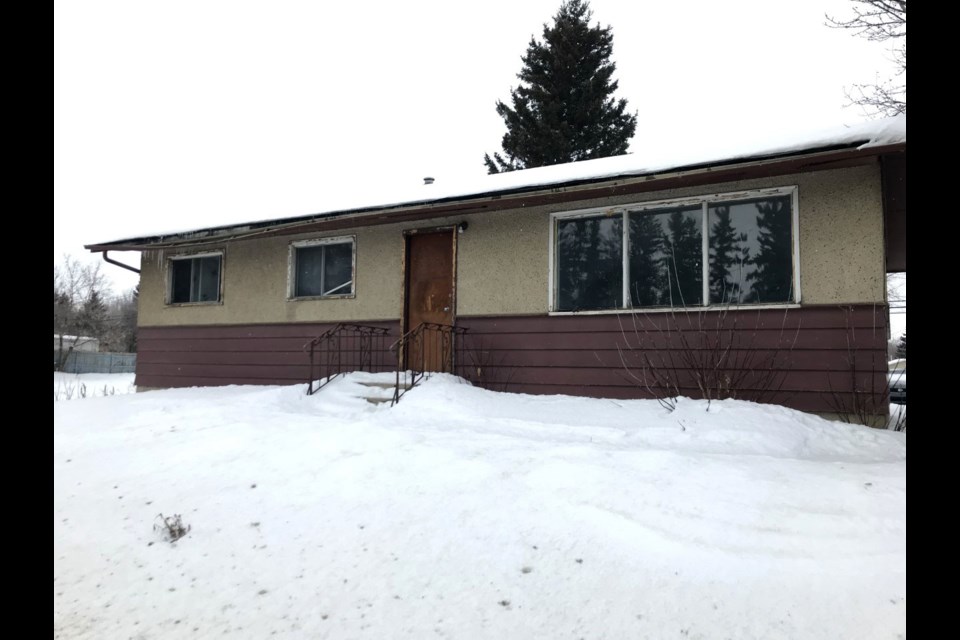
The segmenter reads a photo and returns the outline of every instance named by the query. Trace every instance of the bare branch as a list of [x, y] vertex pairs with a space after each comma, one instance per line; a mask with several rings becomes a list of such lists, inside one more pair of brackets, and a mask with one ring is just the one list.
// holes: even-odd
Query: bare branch
[[855, 35], [862, 36], [871, 41], [882, 41], [906, 37], [906, 0], [851, 0], [853, 4], [853, 17], [846, 20], [836, 19], [826, 14], [828, 27], [848, 29], [854, 31]]
[[898, 68], [895, 76], [904, 80], [900, 84], [889, 81], [880, 81], [873, 83], [855, 84], [851, 90], [847, 90], [846, 95], [850, 103], [846, 106], [857, 105], [863, 107], [866, 115], [873, 117], [880, 116], [887, 117], [906, 113], [906, 88], [905, 84], [906, 64], [906, 0], [852, 0], [853, 17], [845, 20], [826, 15], [827, 26], [834, 28], [849, 29], [856, 35], [875, 42], [893, 41], [898, 44], [892, 48], [892, 61]]

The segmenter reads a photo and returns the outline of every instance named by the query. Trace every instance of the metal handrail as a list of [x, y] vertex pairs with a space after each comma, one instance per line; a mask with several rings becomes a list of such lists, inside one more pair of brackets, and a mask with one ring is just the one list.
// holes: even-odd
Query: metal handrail
[[[396, 373], [396, 383], [391, 406], [397, 403], [402, 395], [425, 377], [428, 364], [439, 363], [440, 371], [455, 374], [458, 367], [463, 367], [463, 335], [467, 332], [466, 328], [436, 323], [424, 322], [403, 335], [388, 348], [396, 355], [398, 365]], [[411, 361], [411, 351], [414, 357]]]
[[[309, 355], [308, 388], [307, 392], [310, 396], [338, 376], [355, 371], [367, 371], [373, 373], [384, 370], [383, 356], [385, 351], [383, 347], [384, 338], [389, 332], [388, 328], [348, 323], [340, 323], [305, 344], [303, 348]], [[314, 381], [319, 381], [315, 388]]]

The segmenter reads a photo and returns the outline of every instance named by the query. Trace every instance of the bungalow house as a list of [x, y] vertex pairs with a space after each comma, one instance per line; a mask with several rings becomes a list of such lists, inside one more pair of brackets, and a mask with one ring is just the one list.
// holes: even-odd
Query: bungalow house
[[698, 142], [659, 157], [636, 154], [486, 176], [467, 184], [425, 184], [406, 194], [376, 194], [363, 201], [306, 215], [143, 235], [87, 245], [96, 252], [141, 251], [137, 383], [139, 389], [227, 384], [294, 384], [318, 377], [317, 363], [354, 352], [353, 368], [451, 370], [503, 391], [622, 398], [682, 395], [760, 399], [826, 415], [881, 396], [887, 373], [887, 313], [885, 272], [905, 271], [906, 120], [901, 117], [729, 149], [706, 149]]

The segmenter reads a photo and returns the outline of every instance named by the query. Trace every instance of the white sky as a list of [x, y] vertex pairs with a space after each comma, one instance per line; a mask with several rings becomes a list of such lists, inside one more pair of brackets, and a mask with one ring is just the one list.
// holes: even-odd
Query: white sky
[[[554, 16], [561, 0], [488, 0], [482, 3], [423, 0], [334, 3], [281, 0], [268, 2], [193, 0], [55, 2], [55, 163], [54, 260], [66, 253], [83, 256], [83, 244], [131, 235], [162, 220], [173, 226], [201, 227], [227, 219], [307, 214], [321, 210], [332, 194], [395, 189], [433, 175], [438, 182], [485, 174], [482, 154], [499, 150], [504, 127], [493, 106], [498, 98], [507, 102], [529, 40]], [[619, 93], [640, 116], [631, 148], [693, 144], [715, 131], [780, 132], [787, 126], [810, 128], [863, 121], [859, 108], [845, 107], [844, 87], [889, 75], [892, 66], [882, 46], [824, 26], [824, 13], [846, 17], [850, 0], [690, 0], [683, 2], [593, 0], [594, 22], [612, 26]], [[117, 290], [133, 287], [136, 275], [106, 264]], [[136, 253], [117, 253], [112, 256], [137, 264]]]

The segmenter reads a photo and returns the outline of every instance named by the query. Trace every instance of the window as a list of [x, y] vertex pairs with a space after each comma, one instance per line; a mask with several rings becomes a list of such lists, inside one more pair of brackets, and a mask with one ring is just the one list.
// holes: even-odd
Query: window
[[291, 245], [291, 298], [347, 297], [354, 295], [354, 257], [355, 241], [353, 237], [345, 238], [340, 237], [298, 242]]
[[220, 290], [222, 254], [218, 253], [181, 257], [172, 257], [169, 262], [169, 293], [168, 300], [170, 304], [203, 303], [216, 303], [220, 301]]
[[569, 312], [626, 308], [677, 308], [729, 304], [781, 304], [799, 301], [796, 267], [796, 188], [783, 188], [619, 207], [598, 213], [555, 214], [553, 232], [554, 264], [552, 310]]

